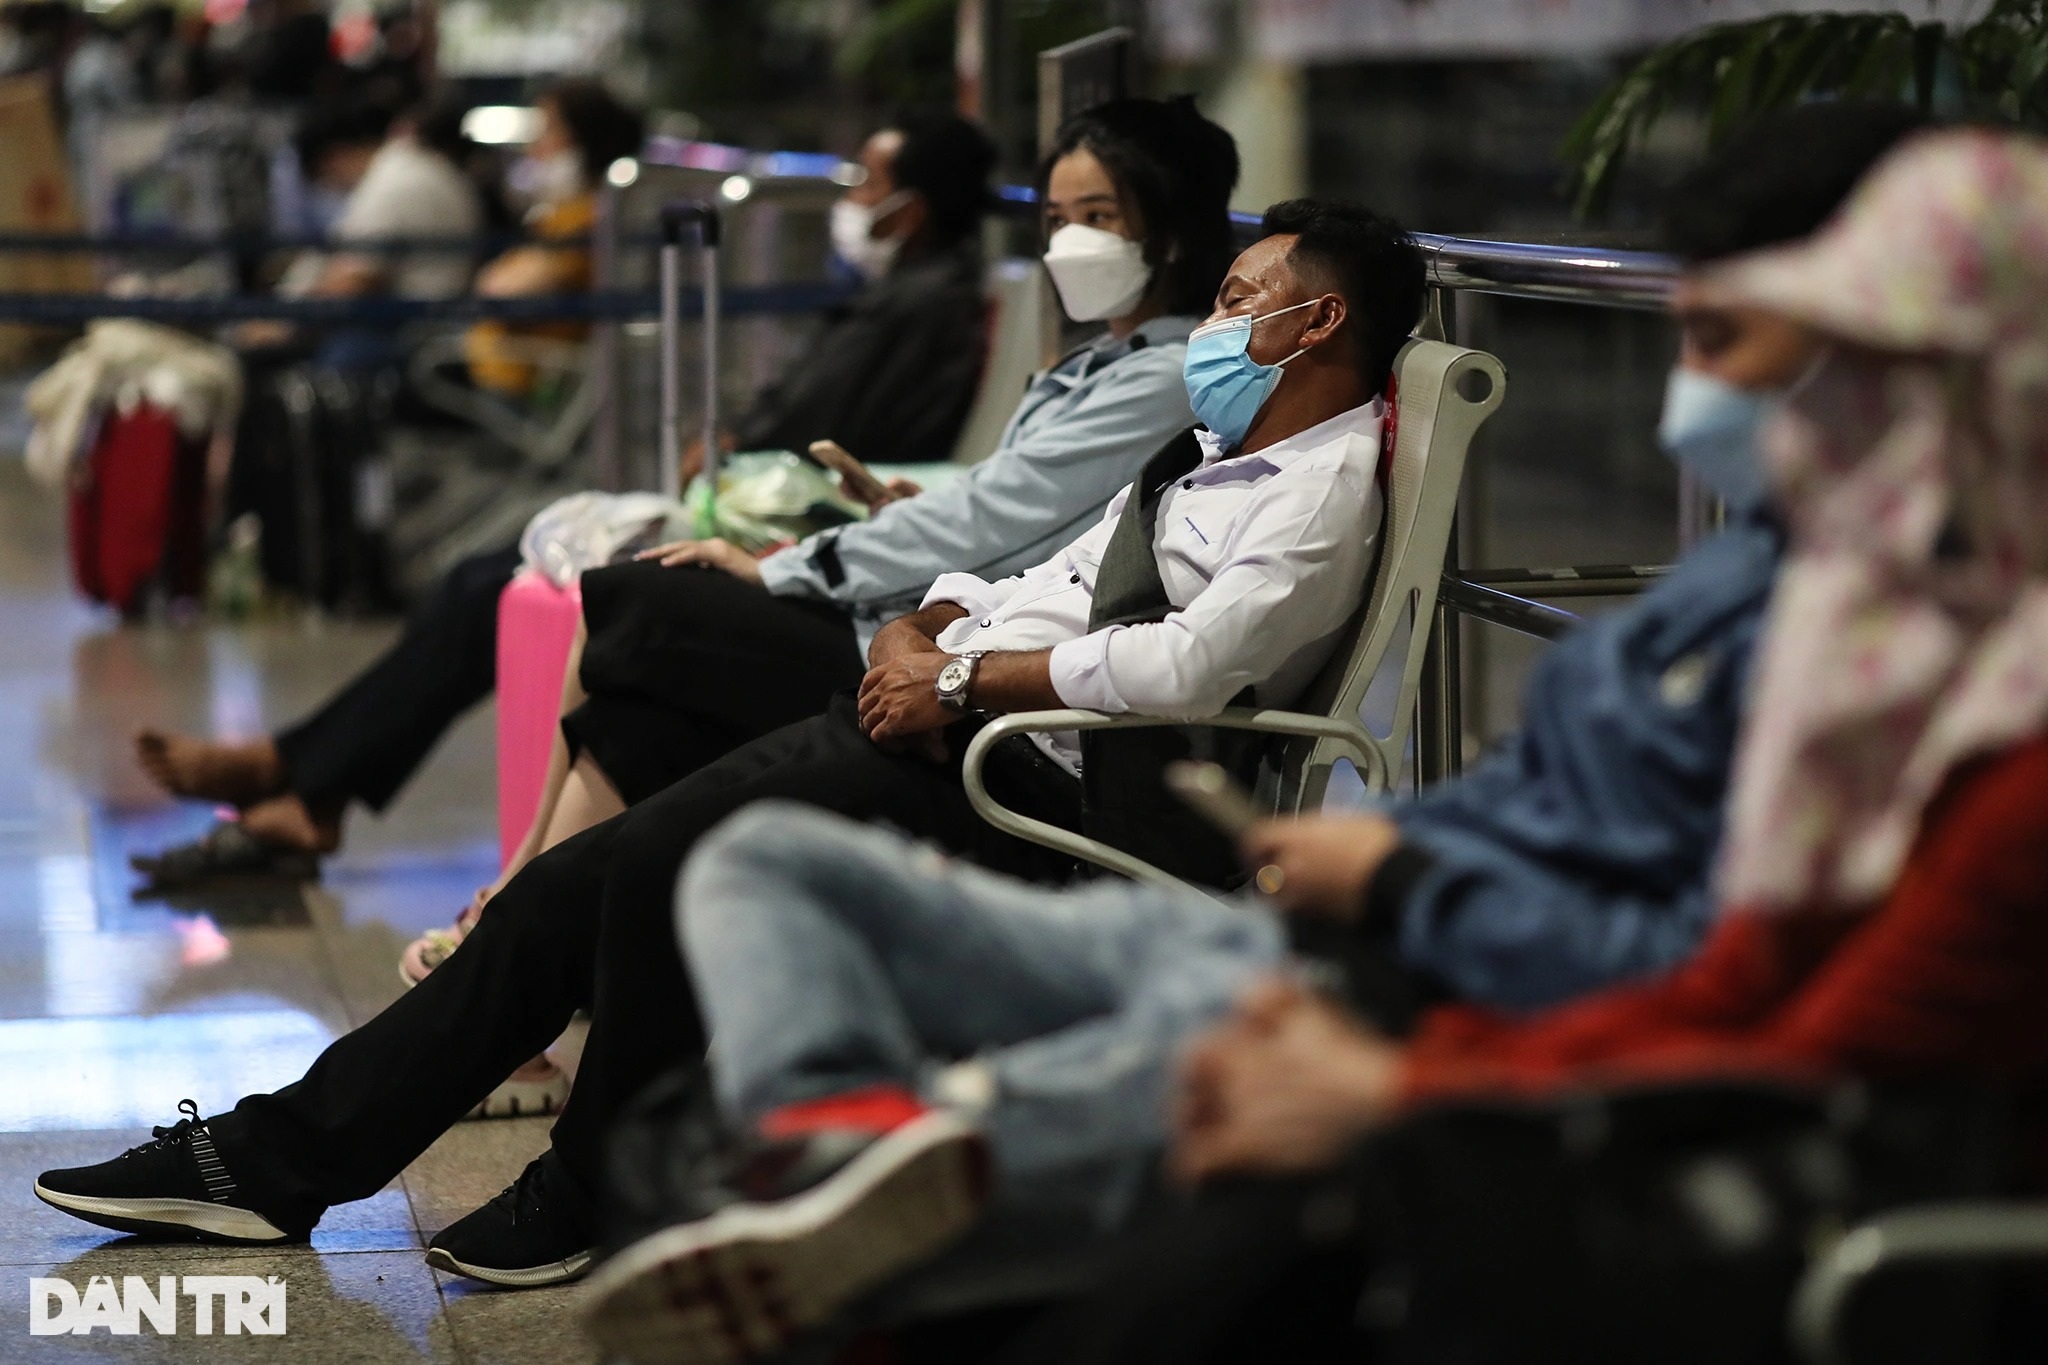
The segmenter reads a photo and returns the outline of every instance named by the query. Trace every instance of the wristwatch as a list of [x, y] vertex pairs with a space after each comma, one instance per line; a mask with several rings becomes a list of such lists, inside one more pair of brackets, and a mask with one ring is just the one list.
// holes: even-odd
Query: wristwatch
[[969, 710], [969, 695], [980, 659], [985, 651], [973, 651], [955, 657], [940, 670], [935, 681], [935, 692], [941, 705], [954, 712], [963, 714]]

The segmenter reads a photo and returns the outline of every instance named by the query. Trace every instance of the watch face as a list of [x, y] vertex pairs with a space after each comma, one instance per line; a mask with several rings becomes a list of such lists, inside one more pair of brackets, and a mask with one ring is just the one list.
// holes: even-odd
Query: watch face
[[957, 693], [966, 687], [970, 674], [970, 666], [966, 660], [956, 659], [943, 668], [937, 680], [939, 691], [949, 694]]

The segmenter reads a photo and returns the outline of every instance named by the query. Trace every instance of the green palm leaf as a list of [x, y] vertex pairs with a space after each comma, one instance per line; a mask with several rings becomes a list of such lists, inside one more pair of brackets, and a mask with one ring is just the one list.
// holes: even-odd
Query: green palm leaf
[[1560, 148], [1576, 212], [1587, 217], [1605, 210], [1623, 166], [1662, 119], [1681, 108], [1704, 115], [1710, 146], [1717, 144], [1764, 112], [1818, 98], [1886, 98], [1910, 100], [1925, 111], [1955, 102], [1955, 112], [1989, 116], [2032, 127], [2048, 127], [2048, 0], [1996, 0], [1982, 19], [1961, 28], [1892, 14], [1798, 14], [1702, 27], [1650, 52], [1599, 96], [1575, 125]]

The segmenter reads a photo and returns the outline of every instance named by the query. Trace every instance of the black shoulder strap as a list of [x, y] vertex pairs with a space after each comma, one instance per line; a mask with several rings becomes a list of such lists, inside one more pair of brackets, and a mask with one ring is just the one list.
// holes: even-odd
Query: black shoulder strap
[[[1220, 762], [1242, 782], [1255, 783], [1266, 744], [1260, 736], [1194, 725], [1161, 729], [1083, 732], [1083, 831], [1191, 881], [1230, 887], [1243, 879], [1232, 843], [1167, 792], [1161, 778], [1166, 763], [1190, 757]], [[1149, 460], [1128, 498], [1099, 565], [1089, 622], [1090, 630], [1160, 621], [1176, 609], [1162, 581], [1155, 550], [1157, 521], [1165, 490], [1201, 464], [1202, 448], [1192, 428], [1177, 435]], [[1250, 688], [1232, 703], [1250, 704]]]
[[1099, 565], [1089, 622], [1090, 633], [1109, 627], [1158, 620], [1173, 609], [1157, 565], [1155, 546], [1158, 513], [1165, 489], [1201, 464], [1202, 448], [1191, 427], [1174, 436], [1149, 460], [1135, 482]]

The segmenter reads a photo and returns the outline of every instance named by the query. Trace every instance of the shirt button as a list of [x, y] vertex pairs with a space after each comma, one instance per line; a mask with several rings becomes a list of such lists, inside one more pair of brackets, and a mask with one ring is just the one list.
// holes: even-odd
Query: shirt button
[[1184, 490], [1192, 490], [1194, 485], [1191, 479], [1183, 482], [1182, 486]]
[[992, 617], [984, 617], [980, 622], [980, 627], [985, 629], [991, 627], [992, 623]]
[[1071, 583], [1078, 584], [1082, 581], [1081, 576], [1078, 572], [1071, 574], [1070, 581]]

